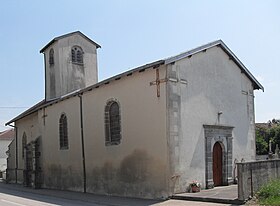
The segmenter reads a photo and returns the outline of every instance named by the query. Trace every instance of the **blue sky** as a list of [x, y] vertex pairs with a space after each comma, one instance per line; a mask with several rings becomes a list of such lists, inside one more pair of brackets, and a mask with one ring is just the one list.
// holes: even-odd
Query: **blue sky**
[[102, 0], [66, 0], [30, 1], [11, 0], [1, 2], [1, 26], [0, 39], [2, 47], [0, 51], [0, 64], [1, 74], [0, 89], [1, 93], [0, 110], [0, 131], [5, 129], [4, 123], [11, 119], [26, 109], [44, 98], [44, 68], [43, 55], [38, 51], [55, 37], [70, 32], [79, 30], [102, 46], [98, 51], [99, 80], [103, 79], [143, 64], [174, 55], [221, 38], [265, 88], [265, 92], [255, 91], [255, 100], [256, 122], [265, 122], [273, 118], [280, 118], [280, 112], [279, 108], [280, 102], [279, 88], [280, 66], [279, 60], [280, 36], [280, 1], [267, 0], [263, 1], [253, 0], [218, 1], [156, 0], [143, 0], [139, 1], [125, 0], [106, 1]]

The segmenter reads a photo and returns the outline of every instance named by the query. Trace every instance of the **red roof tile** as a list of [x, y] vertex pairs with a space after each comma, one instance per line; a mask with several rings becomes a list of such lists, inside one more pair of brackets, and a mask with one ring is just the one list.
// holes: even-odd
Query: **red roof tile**
[[0, 132], [0, 140], [12, 140], [14, 138], [15, 134], [14, 130], [12, 129], [11, 129], [4, 131]]

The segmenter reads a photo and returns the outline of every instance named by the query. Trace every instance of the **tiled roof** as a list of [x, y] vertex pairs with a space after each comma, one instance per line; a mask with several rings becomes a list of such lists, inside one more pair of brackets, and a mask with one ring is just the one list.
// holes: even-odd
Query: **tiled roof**
[[266, 123], [255, 123], [255, 127], [258, 129], [262, 129], [260, 128], [266, 129], [275, 127], [279, 125], [280, 124]]
[[0, 140], [12, 140], [14, 138], [15, 134], [14, 130], [12, 129], [11, 129], [4, 131], [0, 132]]

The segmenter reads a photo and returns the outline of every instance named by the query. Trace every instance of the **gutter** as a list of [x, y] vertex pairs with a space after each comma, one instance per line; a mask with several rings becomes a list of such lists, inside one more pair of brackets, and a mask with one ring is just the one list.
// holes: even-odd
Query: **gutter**
[[83, 123], [83, 107], [82, 94], [84, 93], [82, 93], [78, 94], [78, 95], [80, 102], [80, 123], [81, 139], [81, 143], [82, 149], [81, 147], [82, 156], [83, 172], [83, 184], [84, 188], [83, 192], [86, 193], [86, 170], [85, 157], [84, 140], [84, 134], [83, 130], [84, 132]]

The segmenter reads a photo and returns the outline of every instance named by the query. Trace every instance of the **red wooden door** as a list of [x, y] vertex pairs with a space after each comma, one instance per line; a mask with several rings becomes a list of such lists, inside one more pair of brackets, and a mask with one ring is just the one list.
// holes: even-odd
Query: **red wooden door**
[[214, 186], [218, 186], [222, 185], [222, 148], [220, 144], [221, 143], [216, 142], [213, 149], [213, 176]]

